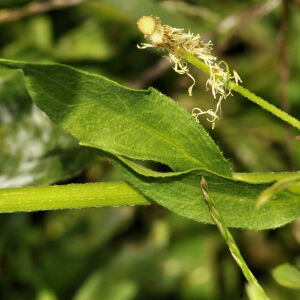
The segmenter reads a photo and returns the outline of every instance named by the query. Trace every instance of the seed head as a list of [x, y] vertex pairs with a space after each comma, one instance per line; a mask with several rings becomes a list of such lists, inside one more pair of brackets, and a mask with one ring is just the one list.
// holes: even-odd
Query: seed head
[[145, 16], [141, 18], [140, 18], [138, 22], [137, 23], [139, 30], [145, 35], [150, 36], [154, 33], [156, 25], [156, 21], [154, 17], [150, 16]]
[[[144, 43], [137, 47], [140, 49], [144, 49], [150, 47], [156, 47], [161, 50], [168, 52], [168, 59], [174, 63], [173, 69], [180, 74], [186, 74], [194, 81], [188, 90], [189, 94], [191, 97], [193, 87], [195, 84], [195, 79], [190, 73], [188, 65], [185, 59], [179, 54], [179, 50], [182, 49], [195, 56], [207, 65], [210, 70], [210, 78], [207, 80], [206, 85], [207, 89], [211, 89], [214, 98], [219, 100], [218, 101], [214, 110], [203, 111], [199, 108], [193, 109], [192, 114], [199, 123], [199, 116], [204, 114], [208, 115], [207, 121], [212, 122], [213, 128], [216, 120], [220, 118], [218, 115], [221, 111], [221, 101], [231, 95], [231, 90], [227, 88], [229, 80], [234, 79], [237, 84], [241, 80], [236, 71], [233, 71], [233, 75], [231, 75], [227, 64], [224, 62], [217, 63], [217, 58], [211, 54], [212, 50], [212, 41], [204, 42], [199, 35], [195, 35], [189, 32], [188, 33], [184, 33], [183, 29], [173, 28], [167, 25], [163, 24], [159, 18], [154, 16], [144, 16], [138, 20], [138, 28], [151, 43]], [[227, 69], [225, 69], [220, 66], [223, 63]]]

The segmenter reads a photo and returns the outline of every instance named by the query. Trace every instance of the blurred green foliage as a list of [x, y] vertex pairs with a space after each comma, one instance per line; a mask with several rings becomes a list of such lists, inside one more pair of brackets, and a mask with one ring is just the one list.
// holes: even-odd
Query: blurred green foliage
[[[22, 299], [72, 299], [76, 300], [105, 299], [247, 299], [244, 280], [217, 231], [214, 227], [200, 224], [178, 217], [157, 206], [145, 208], [129, 207], [0, 215], [0, 298], [12, 300]], [[262, 1], [217, 1], [99, 0], [28, 16], [12, 22], [1, 23], [0, 57], [37, 62], [61, 62], [103, 75], [128, 85], [138, 81], [162, 59], [154, 50], [140, 51], [135, 45], [144, 40], [136, 28], [136, 21], [141, 15], [159, 15], [166, 24], [185, 29], [212, 39], [217, 48], [223, 43], [220, 56], [239, 72], [244, 85], [277, 106], [281, 105], [279, 83], [279, 53], [278, 44], [281, 13], [280, 1], [271, 10], [247, 23], [254, 6], [261, 5]], [[60, 183], [120, 180], [120, 174], [105, 160], [95, 156], [93, 152], [77, 147], [77, 141], [63, 132], [32, 104], [25, 91], [21, 74], [1, 71], [0, 78], [0, 187]], [[224, 102], [222, 119], [211, 133], [236, 171], [279, 171], [300, 169], [300, 147], [295, 138], [297, 133], [278, 120], [235, 94]], [[233, 232], [249, 265], [272, 299], [300, 299], [299, 291], [280, 286], [271, 276], [271, 269], [285, 262], [300, 266], [300, 223], [296, 222], [275, 231], [265, 232], [237, 231]], [[186, 95], [190, 79], [168, 70], [149, 80], [138, 84], [141, 89], [151, 85], [170, 96], [190, 112], [193, 107], [210, 107], [214, 100], [205, 90], [205, 75], [192, 71], [197, 81], [193, 97]], [[287, 86], [292, 115], [300, 118], [299, 86], [300, 66], [300, 11], [298, 5], [290, 3], [288, 17], [288, 32], [286, 44], [290, 76]], [[4, 9], [20, 9], [32, 2], [27, 0], [1, 0], [0, 7]], [[230, 15], [238, 16], [243, 13], [240, 21], [229, 23], [236, 18], [227, 19]], [[203, 119], [203, 123], [210, 131], [210, 124]], [[9, 11], [0, 10], [0, 15]]]
[[285, 263], [275, 268], [272, 272], [272, 274], [275, 280], [280, 284], [287, 287], [296, 289], [300, 289], [300, 271], [295, 267], [287, 263]]

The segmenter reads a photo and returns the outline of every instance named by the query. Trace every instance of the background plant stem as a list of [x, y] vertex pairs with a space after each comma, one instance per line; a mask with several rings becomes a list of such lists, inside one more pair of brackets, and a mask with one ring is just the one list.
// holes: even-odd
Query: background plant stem
[[238, 247], [235, 242], [235, 241], [230, 232], [226, 226], [224, 221], [219, 212], [213, 199], [209, 195], [208, 186], [203, 176], [201, 175], [200, 185], [202, 191], [203, 197], [209, 209], [211, 217], [218, 228], [222, 236], [225, 240], [234, 259], [238, 265], [241, 269], [245, 277], [257, 293], [255, 294], [260, 295], [260, 299], [265, 299], [265, 300], [269, 299], [253, 274], [248, 267], [240, 252]]
[[[239, 85], [232, 81], [229, 81], [228, 85], [230, 89], [235, 91], [248, 99], [253, 102], [257, 104], [264, 109], [270, 112], [279, 118], [300, 130], [300, 121], [293, 117], [287, 113], [281, 110], [272, 104], [271, 104], [262, 98], [256, 95], [240, 85]], [[176, 52], [183, 58], [187, 61], [195, 66], [204, 72], [210, 75], [210, 68], [205, 64], [197, 58], [188, 52], [183, 49], [177, 49]]]
[[0, 189], [0, 213], [30, 211], [62, 209], [96, 207], [111, 206], [134, 205], [146, 205], [151, 204], [144, 197], [136, 192], [125, 183], [121, 182], [115, 182], [111, 183], [97, 183], [77, 184], [21, 188], [5, 189]]
[[86, 0], [65, 0], [61, 1], [53, 0], [49, 0], [51, 1], [41, 2], [34, 2], [30, 3], [26, 6], [20, 8], [12, 9], [4, 9], [0, 10], [0, 24], [10, 22], [24, 18], [54, 10], [59, 9], [61, 9], [78, 5], [84, 2], [86, 2]]

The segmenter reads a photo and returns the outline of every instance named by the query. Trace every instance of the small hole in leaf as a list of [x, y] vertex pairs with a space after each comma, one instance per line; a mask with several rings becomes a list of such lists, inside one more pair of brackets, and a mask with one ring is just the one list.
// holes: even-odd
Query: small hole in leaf
[[168, 166], [168, 165], [158, 162], [150, 160], [139, 160], [127, 158], [125, 158], [141, 166], [151, 170], [154, 171], [163, 173], [172, 172], [174, 171]]

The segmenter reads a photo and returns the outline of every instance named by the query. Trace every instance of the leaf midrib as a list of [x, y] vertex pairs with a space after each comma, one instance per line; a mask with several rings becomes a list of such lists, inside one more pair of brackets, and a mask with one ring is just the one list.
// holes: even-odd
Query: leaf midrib
[[[208, 167], [204, 164], [200, 164], [200, 161], [192, 155], [190, 153], [182, 144], [174, 144], [174, 141], [170, 140], [167, 136], [163, 135], [158, 131], [142, 123], [135, 119], [132, 119], [130, 116], [126, 115], [125, 119], [126, 119], [132, 122], [133, 121], [138, 124], [141, 125], [142, 128], [147, 129], [148, 132], [156, 134], [158, 136], [164, 141], [166, 140], [169, 144], [184, 154], [183, 158], [184, 157], [189, 158], [190, 161], [194, 162], [198, 165], [196, 166], [204, 167]], [[51, 81], [67, 91], [68, 92], [69, 91], [74, 92], [70, 88], [62, 84], [58, 81], [51, 77], [49, 77], [43, 72], [36, 71], [34, 68], [34, 72], [36, 72], [42, 75], [47, 80]], [[40, 87], [44, 92], [47, 95], [56, 102], [63, 106], [68, 107], [65, 103], [58, 100], [48, 93], [42, 88], [40, 84], [39, 85]], [[86, 99], [96, 104], [95, 100], [90, 99]], [[106, 109], [112, 111], [109, 107], [105, 106]], [[176, 157], [168, 155], [168, 157], [178, 158], [178, 156]], [[92, 74], [87, 75], [92, 76], [99, 77]], [[207, 169], [207, 171], [212, 171], [209, 169]]]

